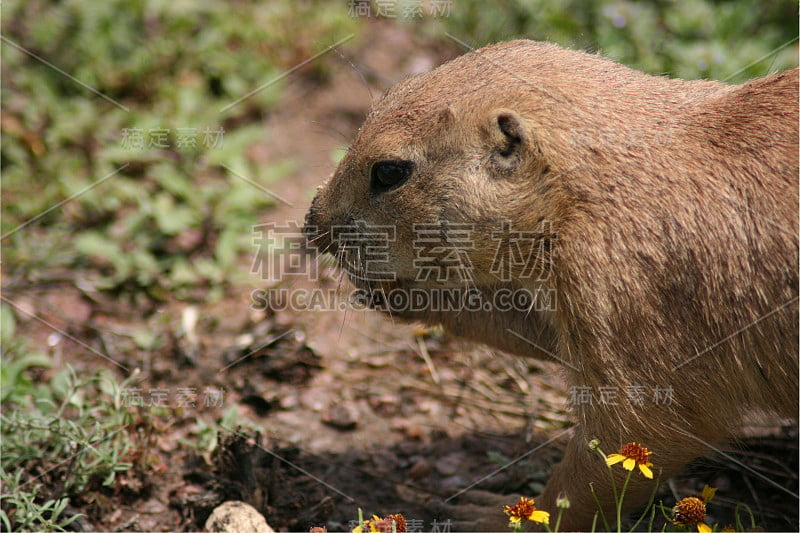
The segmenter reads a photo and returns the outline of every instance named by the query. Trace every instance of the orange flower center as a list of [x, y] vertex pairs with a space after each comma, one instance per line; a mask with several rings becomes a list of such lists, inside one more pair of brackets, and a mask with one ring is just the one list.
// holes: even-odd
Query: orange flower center
[[504, 508], [504, 513], [511, 517], [516, 517], [521, 519], [529, 517], [535, 510], [534, 500], [529, 498], [521, 497], [519, 502], [511, 506], [506, 505]]
[[683, 525], [692, 524], [704, 521], [706, 516], [706, 507], [705, 502], [696, 497], [687, 497], [680, 500], [673, 509], [673, 522], [677, 525]]
[[620, 450], [619, 454], [628, 458], [633, 459], [639, 464], [647, 464], [649, 461], [649, 455], [653, 454], [645, 447], [641, 446], [635, 442], [631, 442], [624, 445]]
[[399, 533], [403, 533], [407, 531], [407, 525], [405, 517], [401, 514], [397, 513], [396, 514], [392, 514], [385, 516], [384, 520], [394, 521], [395, 525], [395, 530]]

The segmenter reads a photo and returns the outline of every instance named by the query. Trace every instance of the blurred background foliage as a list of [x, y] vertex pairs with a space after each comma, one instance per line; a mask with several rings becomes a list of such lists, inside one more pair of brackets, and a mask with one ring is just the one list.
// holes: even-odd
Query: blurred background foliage
[[426, 29], [432, 36], [445, 31], [476, 46], [496, 41], [522, 37], [555, 42], [570, 48], [598, 52], [619, 62], [649, 73], [691, 79], [710, 78], [734, 83], [797, 66], [797, 54], [798, 18], [798, 3], [793, 0], [664, 0], [642, 1], [566, 0], [500, 0], [496, 2], [482, 2], [478, 0], [454, 0], [448, 17], [435, 17]]
[[[29, 0], [3, 3], [2, 102], [3, 241], [6, 284], [47, 282], [52, 279], [74, 281], [80, 268], [83, 285], [105, 290], [144, 290], [152, 298], [207, 296], [238, 268], [237, 255], [250, 245], [250, 226], [257, 221], [258, 212], [275, 201], [256, 188], [273, 184], [292, 170], [292, 161], [277, 161], [265, 168], [248, 156], [248, 148], [266, 138], [261, 118], [278, 104], [282, 86], [278, 75], [354, 30], [356, 23], [340, 5], [328, 2], [217, 2], [182, 0], [47, 1]], [[325, 62], [310, 63], [307, 76], [324, 76]], [[42, 213], [47, 213], [30, 225], [10, 234], [21, 224]], [[59, 209], [47, 210], [74, 196]], [[108, 180], [83, 193], [86, 188], [104, 179]], [[261, 86], [250, 98], [237, 101]]]

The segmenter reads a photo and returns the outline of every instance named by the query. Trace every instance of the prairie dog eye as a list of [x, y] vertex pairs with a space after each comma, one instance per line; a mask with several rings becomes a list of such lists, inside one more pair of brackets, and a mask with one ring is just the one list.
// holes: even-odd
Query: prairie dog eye
[[412, 161], [379, 161], [374, 163], [371, 169], [371, 178], [370, 187], [373, 192], [380, 193], [387, 191], [400, 185], [410, 177], [413, 171], [414, 165]]

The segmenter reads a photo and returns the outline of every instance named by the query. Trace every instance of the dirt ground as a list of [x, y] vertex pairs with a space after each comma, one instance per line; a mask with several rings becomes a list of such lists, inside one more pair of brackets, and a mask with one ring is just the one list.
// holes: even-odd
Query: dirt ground
[[[366, 515], [402, 512], [418, 531], [454, 531], [467, 507], [463, 492], [471, 488], [495, 494], [518, 493], [535, 496], [542, 487], [569, 434], [568, 394], [555, 364], [518, 358], [454, 340], [440, 332], [397, 323], [370, 311], [253, 310], [252, 291], [281, 287], [296, 291], [314, 287], [337, 288], [336, 274], [325, 270], [319, 283], [288, 275], [277, 281], [250, 272], [251, 259], [242, 263], [243, 282], [232, 286], [222, 302], [196, 306], [176, 301], [148, 308], [111, 299], [91, 301], [69, 285], [36, 289], [14, 299], [28, 302], [37, 315], [101, 351], [114, 355], [117, 333], [142, 324], [171, 337], [163, 349], [131, 356], [118, 347], [127, 366], [141, 369], [137, 386], [143, 390], [192, 388], [200, 392], [210, 387], [225, 391], [222, 403], [175, 408], [169, 421], [153, 421], [148, 443], [151, 467], [124, 475], [103, 497], [73, 502], [73, 509], [88, 516], [76, 524], [85, 530], [148, 531], [199, 530], [214, 507], [225, 500], [243, 500], [256, 507], [276, 530], [308, 531], [311, 526], [325, 526], [330, 531], [350, 530], [360, 507]], [[266, 165], [291, 157], [299, 170], [273, 188], [284, 199], [253, 223], [301, 223], [313, 191], [334, 169], [332, 154], [347, 146], [374, 97], [404, 75], [428, 69], [459, 51], [432, 47], [392, 25], [374, 27], [358, 46], [322, 57], [331, 66], [328, 80], [312, 79], [301, 71], [290, 77], [281, 109], [264, 118], [264, 140], [250, 155]], [[749, 436], [725, 453], [700, 461], [662, 488], [658, 498], [670, 507], [678, 497], [698, 493], [705, 482], [720, 488], [711, 515], [722, 523], [730, 522], [736, 502], [748, 503], [764, 529], [793, 530], [798, 524], [797, 501], [774, 484], [797, 491], [798, 451], [796, 430], [752, 427]], [[199, 423], [217, 420], [234, 405], [238, 407], [237, 419], [214, 453], [204, 455], [185, 441], [197, 440]], [[65, 340], [59, 356], [80, 370], [91, 370], [103, 362]], [[51, 329], [31, 319], [19, 326], [22, 333], [47, 350]], [[175, 326], [197, 310], [196, 339], [174, 335]], [[501, 514], [501, 507], [486, 502], [485, 514]], [[143, 424], [148, 421], [147, 409], [138, 410]]]

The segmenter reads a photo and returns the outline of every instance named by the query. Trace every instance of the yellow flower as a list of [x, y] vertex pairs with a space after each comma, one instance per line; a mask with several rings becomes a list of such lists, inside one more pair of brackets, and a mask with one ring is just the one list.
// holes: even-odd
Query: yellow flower
[[382, 519], [374, 514], [372, 518], [366, 520], [361, 524], [353, 529], [351, 533], [391, 533], [395, 531], [398, 533], [405, 533], [407, 530], [406, 518], [401, 514], [397, 513], [388, 515]]
[[687, 526], [695, 524], [699, 533], [708, 533], [712, 531], [711, 527], [704, 522], [706, 517], [706, 505], [703, 499], [696, 497], [685, 497], [676, 504], [672, 511], [672, 520], [675, 525]]
[[705, 484], [701, 495], [681, 499], [673, 509], [673, 514], [672, 519], [674, 524], [685, 526], [695, 524], [699, 533], [710, 533], [712, 529], [705, 521], [707, 508], [706, 505], [715, 495], [717, 489]]
[[508, 515], [512, 525], [516, 525], [520, 523], [522, 519], [544, 524], [549, 524], [549, 513], [535, 508], [535, 503], [533, 499], [520, 497], [520, 501], [512, 506], [504, 505], [504, 513]]
[[536, 510], [528, 516], [529, 520], [533, 522], [545, 524], [549, 524], [549, 513], [545, 511], [540, 510]]
[[362, 524], [360, 524], [353, 529], [351, 533], [377, 533], [377, 529], [374, 524], [381, 520], [377, 515], [373, 515], [372, 519], [364, 520]]
[[650, 468], [654, 465], [649, 461], [649, 456], [653, 453], [646, 448], [634, 442], [630, 442], [621, 447], [618, 453], [609, 454], [606, 459], [607, 465], [611, 466], [620, 462], [625, 470], [632, 471], [637, 464], [643, 476], [649, 479], [653, 479], [653, 474]]

